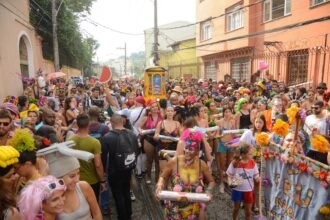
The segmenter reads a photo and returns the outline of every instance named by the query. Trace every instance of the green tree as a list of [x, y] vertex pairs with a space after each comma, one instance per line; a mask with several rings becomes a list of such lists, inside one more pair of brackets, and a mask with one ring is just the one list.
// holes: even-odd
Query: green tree
[[[64, 0], [58, 13], [57, 19], [58, 27], [58, 39], [59, 45], [60, 65], [67, 65], [79, 69], [83, 69], [84, 73], [83, 74], [87, 76], [93, 75], [92, 68], [93, 61], [92, 60], [99, 45], [96, 40], [91, 37], [83, 37], [79, 28], [79, 15], [84, 15], [84, 13], [89, 13], [92, 3], [96, 0]], [[37, 32], [43, 39], [42, 44], [43, 56], [47, 59], [53, 60], [53, 47], [52, 32], [51, 9], [51, 0], [30, 0], [30, 22], [35, 28]]]

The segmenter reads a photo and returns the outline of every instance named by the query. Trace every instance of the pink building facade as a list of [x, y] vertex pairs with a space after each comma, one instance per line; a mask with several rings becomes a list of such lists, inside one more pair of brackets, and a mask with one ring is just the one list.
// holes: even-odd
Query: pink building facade
[[196, 27], [196, 33], [197, 55], [202, 63], [201, 72], [203, 77], [218, 80], [223, 80], [227, 74], [238, 81], [250, 81], [252, 74], [258, 71], [261, 62], [268, 64], [268, 70], [275, 80], [284, 82], [289, 85], [304, 83], [314, 86], [319, 82], [323, 81], [330, 85], [330, 35], [330, 0], [267, 0], [263, 1], [257, 0], [243, 0], [239, 1], [227, 0], [197, 0], [197, 21], [202, 21]]

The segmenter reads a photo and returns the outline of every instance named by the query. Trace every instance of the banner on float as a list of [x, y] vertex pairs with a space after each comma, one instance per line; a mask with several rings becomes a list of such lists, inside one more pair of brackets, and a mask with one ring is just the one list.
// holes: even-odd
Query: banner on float
[[277, 159], [265, 160], [266, 165], [264, 173], [264, 178], [266, 178], [272, 183], [263, 187], [264, 193], [264, 208], [270, 219], [277, 219], [286, 220], [297, 219], [301, 220], [318, 219], [323, 219], [323, 216], [319, 214], [319, 209], [328, 202], [329, 194], [329, 190], [327, 190], [321, 185], [319, 180], [315, 178], [306, 172], [302, 173], [292, 164], [286, 164]]

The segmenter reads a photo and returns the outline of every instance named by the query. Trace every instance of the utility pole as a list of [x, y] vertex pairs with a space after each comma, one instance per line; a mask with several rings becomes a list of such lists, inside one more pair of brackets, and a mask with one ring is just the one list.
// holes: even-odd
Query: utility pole
[[154, 0], [154, 43], [153, 54], [154, 56], [153, 61], [155, 66], [157, 66], [159, 65], [158, 60], [159, 62], [158, 45], [158, 26], [157, 15], [158, 17], [157, 12], [157, 0]]
[[53, 45], [54, 59], [54, 63], [55, 71], [59, 71], [60, 70], [59, 59], [59, 50], [58, 45], [57, 28], [57, 15], [56, 4], [56, 0], [52, 0], [52, 21], [53, 39]]
[[127, 75], [127, 52], [126, 47], [126, 43], [125, 41], [124, 52], [125, 50], [125, 55], [124, 60], [125, 58], [124, 63], [124, 67], [125, 75]]
[[325, 65], [326, 61], [326, 56], [327, 42], [328, 34], [325, 34], [324, 50], [323, 64], [322, 69], [322, 81], [320, 82], [324, 82]]
[[127, 75], [127, 49], [126, 44], [125, 42], [124, 48], [116, 48], [119, 49], [124, 50], [124, 74]]

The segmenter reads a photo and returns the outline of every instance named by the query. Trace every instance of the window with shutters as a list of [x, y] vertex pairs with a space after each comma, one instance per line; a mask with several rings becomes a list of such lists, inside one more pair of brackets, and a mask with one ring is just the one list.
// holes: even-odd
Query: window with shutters
[[287, 15], [291, 14], [291, 0], [265, 0], [263, 3], [263, 18], [264, 22], [279, 18]]
[[241, 3], [239, 4], [234, 6], [227, 9], [226, 12], [226, 20], [227, 32], [228, 32], [244, 27], [244, 12], [242, 8], [243, 4]]
[[206, 40], [211, 39], [212, 35], [212, 30], [211, 21], [208, 21], [201, 23], [201, 32], [200, 30], [201, 37], [201, 41], [205, 41]]
[[330, 2], [330, 0], [311, 0], [311, 6], [314, 6], [322, 4], [326, 2]]
[[288, 52], [288, 75], [287, 73], [288, 79], [288, 85], [293, 85], [305, 82], [307, 81], [308, 71], [308, 58], [309, 56], [308, 49], [303, 49], [305, 50], [300, 50], [292, 51]]

